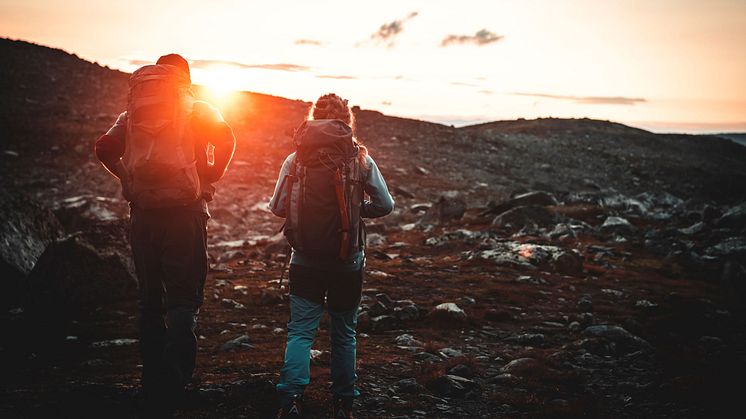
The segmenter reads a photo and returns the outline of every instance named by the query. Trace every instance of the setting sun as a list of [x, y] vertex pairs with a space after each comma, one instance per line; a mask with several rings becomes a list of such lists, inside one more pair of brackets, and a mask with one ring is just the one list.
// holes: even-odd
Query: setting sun
[[242, 80], [241, 74], [235, 69], [225, 66], [216, 65], [202, 69], [196, 70], [193, 76], [193, 83], [204, 87], [203, 96], [210, 102], [222, 109], [228, 107], [234, 99]]

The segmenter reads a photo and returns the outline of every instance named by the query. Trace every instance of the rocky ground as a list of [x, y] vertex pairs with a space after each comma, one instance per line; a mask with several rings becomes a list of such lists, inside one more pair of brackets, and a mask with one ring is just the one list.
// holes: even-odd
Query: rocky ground
[[[356, 109], [358, 134], [380, 166], [398, 205], [392, 216], [368, 223], [368, 263], [358, 337], [359, 418], [427, 417], [729, 417], [738, 412], [741, 382], [746, 370], [746, 268], [746, 148], [715, 137], [659, 135], [604, 121], [554, 119], [505, 121], [458, 129]], [[118, 187], [92, 156], [92, 142], [109, 127], [125, 104], [127, 76], [56, 50], [0, 39], [1, 202], [2, 310], [0, 413], [4, 417], [135, 417], [139, 376], [133, 278], [126, 243], [126, 204], [118, 197]], [[246, 92], [222, 109], [238, 138], [237, 158], [219, 185], [209, 224], [211, 268], [199, 325], [198, 371], [180, 418], [271, 417], [277, 407], [273, 389], [281, 363], [289, 305], [278, 285], [287, 251], [277, 231], [282, 222], [265, 209], [281, 163], [292, 147], [287, 132], [303, 120], [310, 104]], [[323, 417], [328, 407], [329, 331], [324, 323], [314, 346], [311, 383], [306, 396], [308, 417]]]

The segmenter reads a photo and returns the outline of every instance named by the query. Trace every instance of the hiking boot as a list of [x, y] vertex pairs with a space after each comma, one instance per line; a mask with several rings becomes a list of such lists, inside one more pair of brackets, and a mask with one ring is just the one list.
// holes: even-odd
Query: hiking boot
[[335, 397], [333, 403], [332, 419], [353, 419], [352, 407], [354, 398], [350, 397]]
[[302, 396], [293, 396], [293, 397], [288, 404], [282, 406], [278, 412], [277, 419], [295, 419], [303, 417], [302, 412]]

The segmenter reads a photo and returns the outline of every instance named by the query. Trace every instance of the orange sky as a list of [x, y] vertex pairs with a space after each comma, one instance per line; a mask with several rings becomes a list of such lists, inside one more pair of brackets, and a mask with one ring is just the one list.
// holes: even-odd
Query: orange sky
[[136, 0], [122, 2], [35, 0], [16, 1], [0, 0], [0, 36], [27, 40], [71, 51], [86, 59], [128, 71], [167, 52], [179, 52], [192, 61], [194, 82], [212, 86], [218, 92], [237, 88], [308, 100], [331, 90], [349, 98], [352, 103], [391, 114], [457, 124], [523, 117], [557, 116], [609, 119], [660, 131], [714, 132], [746, 130], [746, 0], [616, 0], [388, 1], [364, 2], [338, 1], [279, 1], [267, 2], [230, 0], [165, 2]]

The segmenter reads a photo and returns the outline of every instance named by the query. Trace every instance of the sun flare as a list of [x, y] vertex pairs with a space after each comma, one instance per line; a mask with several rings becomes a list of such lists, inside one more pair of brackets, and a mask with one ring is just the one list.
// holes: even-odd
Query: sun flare
[[204, 94], [209, 101], [221, 108], [228, 107], [235, 97], [237, 92], [241, 90], [241, 74], [233, 69], [221, 67], [211, 67], [195, 74], [195, 83], [204, 87]]

